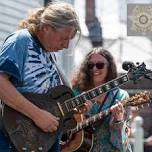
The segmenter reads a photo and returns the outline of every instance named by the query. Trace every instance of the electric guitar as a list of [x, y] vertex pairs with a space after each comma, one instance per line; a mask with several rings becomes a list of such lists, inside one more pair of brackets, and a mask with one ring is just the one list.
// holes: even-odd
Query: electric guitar
[[[77, 114], [75, 117], [78, 121], [79, 122], [76, 127], [70, 130], [69, 130], [64, 134], [63, 134], [60, 142], [61, 148], [61, 152], [91, 152], [93, 145], [93, 138], [94, 140], [93, 132], [91, 132], [87, 130], [84, 129], [89, 126], [90, 126], [100, 120], [104, 117], [108, 115], [110, 112], [109, 108], [106, 110], [102, 111], [95, 115], [87, 119], [80, 122], [82, 119], [82, 114]], [[135, 94], [137, 95], [133, 96], [132, 97], [122, 101], [121, 102], [124, 107], [131, 106], [142, 106], [142, 105], [150, 102], [150, 93], [147, 91], [143, 92], [139, 93], [141, 94]]]
[[132, 68], [128, 73], [120, 77], [115, 79], [95, 88], [90, 90], [75, 97], [71, 89], [64, 85], [58, 86], [50, 89], [46, 94], [26, 93], [23, 94], [27, 99], [37, 106], [47, 111], [60, 118], [59, 122], [59, 126], [56, 132], [48, 133], [44, 132], [33, 123], [33, 121], [24, 115], [5, 105], [4, 110], [3, 118], [4, 126], [11, 140], [15, 147], [19, 152], [23, 151], [30, 152], [47, 152], [52, 146], [55, 142], [57, 138], [62, 131], [65, 132], [70, 129], [74, 128], [76, 126], [76, 122], [73, 116], [75, 108], [78, 108], [84, 104], [86, 100], [90, 100], [123, 84], [130, 80], [135, 81], [149, 72], [146, 68], [146, 66], [143, 62], [142, 64]]

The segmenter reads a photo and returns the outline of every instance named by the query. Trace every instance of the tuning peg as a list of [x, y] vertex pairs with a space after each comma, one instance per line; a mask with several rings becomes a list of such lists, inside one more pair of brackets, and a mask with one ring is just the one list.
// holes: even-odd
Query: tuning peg
[[136, 64], [138, 67], [140, 63], [138, 62], [136, 62]]
[[142, 105], [139, 105], [138, 108], [138, 110], [141, 110], [143, 108]]
[[139, 107], [138, 106], [134, 107], [137, 109], [135, 110], [139, 110]]
[[141, 105], [140, 104], [140, 108], [143, 108], [145, 106]]

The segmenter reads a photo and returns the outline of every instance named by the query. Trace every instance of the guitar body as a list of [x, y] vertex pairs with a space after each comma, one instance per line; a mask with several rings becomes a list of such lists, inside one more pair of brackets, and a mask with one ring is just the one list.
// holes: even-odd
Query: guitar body
[[42, 109], [44, 109], [49, 112], [58, 117], [60, 117], [59, 126], [58, 130], [56, 132], [48, 133], [44, 132], [34, 124], [32, 120], [18, 112], [9, 107], [5, 105], [4, 110], [4, 114], [3, 118], [4, 126], [8, 133], [11, 140], [15, 146], [18, 151], [38, 152], [39, 151], [43, 152], [47, 152], [52, 146], [55, 142], [58, 136], [61, 132], [63, 130], [74, 128], [76, 125], [75, 119], [73, 118], [73, 114], [72, 112], [64, 115], [64, 117], [57, 104], [57, 102], [61, 104], [66, 100], [71, 98], [73, 97], [73, 93], [71, 89], [63, 85], [62, 85], [49, 90], [48, 93], [44, 94], [31, 94], [29, 93], [23, 94], [28, 100]]
[[[93, 139], [94, 137], [92, 133], [86, 130], [82, 130], [78, 132], [74, 134], [73, 133], [71, 137], [69, 137], [70, 139], [65, 140], [67, 141], [62, 141], [61, 144], [61, 152], [90, 152], [93, 146]], [[77, 123], [81, 122], [85, 120], [85, 117], [81, 114], [74, 114], [74, 117], [77, 122]]]

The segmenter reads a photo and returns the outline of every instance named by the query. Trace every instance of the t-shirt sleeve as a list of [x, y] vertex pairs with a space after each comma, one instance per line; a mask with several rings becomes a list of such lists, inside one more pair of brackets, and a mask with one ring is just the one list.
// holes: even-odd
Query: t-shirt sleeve
[[23, 43], [21, 43], [21, 41], [17, 38], [13, 39], [13, 36], [11, 36], [7, 38], [2, 47], [0, 57], [0, 72], [4, 72], [10, 76], [11, 80], [16, 81], [14, 82], [18, 82], [22, 81], [22, 77], [21, 76], [23, 64], [24, 56], [24, 49], [25, 49], [23, 45]]

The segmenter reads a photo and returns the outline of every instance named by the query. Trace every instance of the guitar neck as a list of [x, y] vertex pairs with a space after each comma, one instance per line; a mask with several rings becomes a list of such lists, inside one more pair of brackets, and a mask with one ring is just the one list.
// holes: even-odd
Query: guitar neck
[[[110, 108], [109, 108], [105, 110], [100, 112], [97, 114], [87, 119], [82, 122], [78, 123], [76, 127], [70, 130], [69, 129], [70, 133], [72, 133], [73, 134], [78, 132], [83, 129], [89, 126], [90, 126], [96, 122], [100, 120], [104, 117], [108, 115], [109, 115], [110, 111]], [[129, 106], [128, 101], [133, 99], [131, 98], [129, 99], [124, 100], [120, 103], [122, 103], [123, 107], [128, 106]]]
[[78, 132], [83, 129], [89, 126], [90, 126], [96, 122], [100, 120], [104, 117], [108, 115], [110, 112], [110, 110], [108, 109], [106, 110], [105, 110], [87, 119], [82, 122], [78, 123], [76, 127], [68, 131], [73, 134]]
[[65, 101], [64, 104], [68, 112], [73, 111], [74, 109], [79, 107], [83, 105], [86, 101], [87, 100], [91, 100], [95, 98], [104, 93], [108, 92], [113, 89], [127, 82], [128, 80], [129, 82], [129, 77], [126, 73], [126, 75], [124, 75], [118, 78], [108, 82], [104, 84], [90, 90], [81, 94], [80, 95], [73, 98]]

